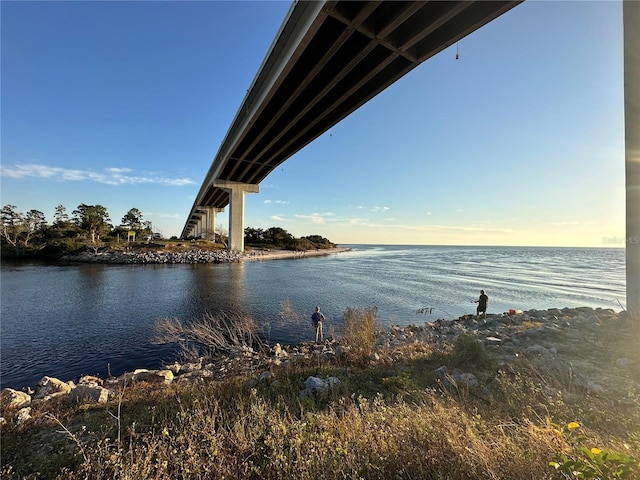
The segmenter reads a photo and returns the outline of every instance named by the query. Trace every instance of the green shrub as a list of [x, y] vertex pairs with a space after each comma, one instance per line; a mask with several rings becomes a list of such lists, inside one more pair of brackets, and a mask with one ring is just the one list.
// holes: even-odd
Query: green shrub
[[479, 369], [492, 368], [495, 362], [493, 358], [486, 350], [483, 344], [475, 337], [471, 335], [460, 335], [455, 341], [452, 353], [452, 362], [454, 367], [474, 367]]
[[86, 244], [85, 240], [80, 238], [64, 238], [60, 243], [60, 247], [63, 254], [74, 254], [79, 252], [85, 248]]

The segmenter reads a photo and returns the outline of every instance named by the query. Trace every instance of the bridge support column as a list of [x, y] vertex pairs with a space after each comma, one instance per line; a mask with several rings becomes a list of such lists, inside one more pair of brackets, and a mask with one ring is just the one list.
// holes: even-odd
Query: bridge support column
[[193, 236], [199, 239], [202, 235], [202, 218], [205, 214], [200, 210], [196, 212], [198, 215], [198, 220], [196, 221], [196, 225], [193, 230]]
[[221, 188], [229, 192], [230, 199], [229, 208], [229, 239], [228, 250], [244, 252], [244, 197], [246, 193], [259, 193], [259, 185], [255, 184], [250, 184], [221, 180], [214, 181], [214, 186]]
[[195, 237], [198, 238], [201, 236], [201, 217], [199, 217], [196, 224], [195, 229]]
[[207, 240], [209, 239], [210, 233], [208, 227], [210, 219], [208, 209], [205, 207], [200, 207], [200, 234], [202, 239]]
[[640, 24], [640, 2], [634, 1], [623, 1], [624, 56], [624, 98], [625, 120], [625, 153], [626, 197], [626, 295], [627, 312], [640, 322], [640, 34], [637, 29]]
[[206, 240], [208, 235], [207, 228], [207, 215], [206, 211], [203, 210], [200, 217], [200, 235], [201, 239]]
[[206, 207], [204, 209], [206, 217], [205, 228], [205, 238], [214, 242], [215, 242], [215, 234], [216, 218], [216, 214], [224, 211], [224, 208]]

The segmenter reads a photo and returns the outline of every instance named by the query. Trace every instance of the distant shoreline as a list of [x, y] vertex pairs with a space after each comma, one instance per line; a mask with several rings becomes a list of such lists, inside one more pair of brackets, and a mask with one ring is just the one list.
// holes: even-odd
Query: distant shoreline
[[336, 247], [334, 248], [319, 249], [298, 251], [288, 250], [264, 250], [258, 249], [252, 250], [243, 254], [242, 259], [244, 261], [255, 261], [270, 260], [294, 258], [302, 258], [316, 256], [321, 256], [342, 253], [347, 251], [351, 251], [351, 248], [345, 247]]

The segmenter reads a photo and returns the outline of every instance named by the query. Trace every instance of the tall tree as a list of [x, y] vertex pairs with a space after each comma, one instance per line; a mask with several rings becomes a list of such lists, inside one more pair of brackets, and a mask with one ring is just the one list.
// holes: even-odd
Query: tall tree
[[49, 238], [54, 239], [66, 237], [75, 237], [79, 232], [79, 227], [73, 222], [71, 220], [64, 205], [60, 204], [55, 209], [52, 226], [44, 232]]
[[92, 205], [80, 204], [77, 209], [73, 211], [74, 221], [80, 228], [88, 233], [92, 243], [94, 244], [99, 240], [101, 235], [107, 233], [110, 229], [109, 221], [110, 221], [106, 208], [100, 205]]
[[44, 213], [38, 210], [33, 209], [28, 212], [24, 218], [23, 225], [23, 236], [24, 246], [27, 247], [29, 242], [34, 235], [41, 234], [43, 230], [46, 225], [46, 219]]
[[265, 230], [263, 234], [266, 241], [273, 244], [275, 246], [285, 246], [289, 244], [293, 238], [293, 236], [283, 228], [274, 226], [269, 228]]
[[54, 226], [61, 227], [66, 226], [67, 222], [69, 222], [69, 217], [66, 212], [66, 208], [61, 204], [55, 208], [54, 219]]
[[132, 208], [124, 215], [121, 221], [122, 226], [130, 230], [134, 230], [138, 231], [142, 229], [144, 221], [142, 213], [136, 208]]
[[22, 230], [22, 224], [24, 219], [24, 215], [16, 210], [16, 205], [5, 205], [0, 212], [0, 222], [2, 233], [2, 237], [11, 245], [16, 248], [21, 230]]
[[264, 231], [259, 228], [245, 227], [245, 244], [251, 244], [256, 245], [264, 242]]

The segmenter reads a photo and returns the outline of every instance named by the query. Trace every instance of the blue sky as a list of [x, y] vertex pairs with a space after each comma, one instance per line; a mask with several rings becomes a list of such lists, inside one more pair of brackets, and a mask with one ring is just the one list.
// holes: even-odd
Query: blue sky
[[[296, 236], [318, 234], [338, 243], [493, 245], [624, 246], [624, 155], [622, 1], [547, 1], [529, 0], [459, 42], [457, 61], [455, 45], [424, 63], [284, 163], [260, 184], [260, 193], [246, 196], [245, 225], [260, 228], [280, 226]], [[19, 211], [42, 210], [51, 223], [56, 205], [63, 204], [70, 214], [80, 203], [105, 205], [115, 225], [130, 208], [137, 208], [164, 236], [179, 235], [206, 173], [291, 3], [287, 2], [1, 2], [1, 203], [15, 205]], [[218, 215], [217, 223], [227, 230], [227, 211]]]

